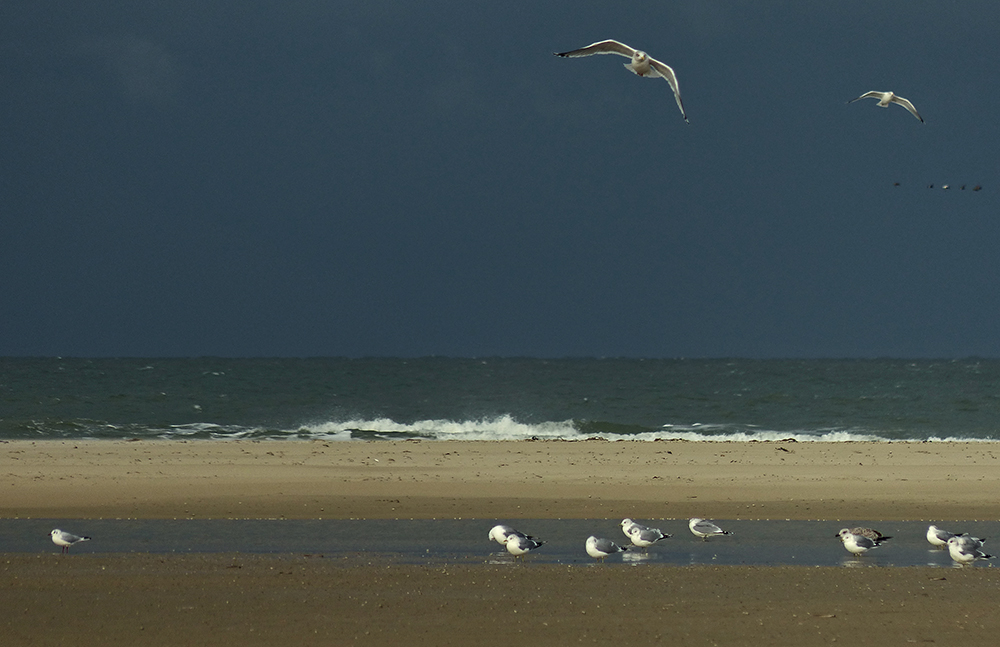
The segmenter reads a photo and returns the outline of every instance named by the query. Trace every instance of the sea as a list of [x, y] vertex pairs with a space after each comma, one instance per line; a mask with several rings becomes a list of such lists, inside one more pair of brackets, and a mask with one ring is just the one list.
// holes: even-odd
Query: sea
[[459, 358], [50, 358], [0, 358], [0, 439], [256, 439], [358, 441], [401, 439], [451, 440], [588, 439], [651, 441], [672, 439], [743, 442], [778, 440], [852, 442], [1000, 441], [1000, 360], [971, 358], [942, 360], [868, 359], [809, 359]]

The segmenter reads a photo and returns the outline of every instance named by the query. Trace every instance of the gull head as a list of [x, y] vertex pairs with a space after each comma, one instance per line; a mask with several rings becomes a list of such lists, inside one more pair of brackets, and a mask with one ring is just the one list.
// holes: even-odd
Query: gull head
[[637, 75], [645, 77], [649, 75], [656, 76], [655, 73], [651, 73], [651, 60], [645, 52], [636, 50], [632, 55], [630, 62], [624, 65], [625, 67]]

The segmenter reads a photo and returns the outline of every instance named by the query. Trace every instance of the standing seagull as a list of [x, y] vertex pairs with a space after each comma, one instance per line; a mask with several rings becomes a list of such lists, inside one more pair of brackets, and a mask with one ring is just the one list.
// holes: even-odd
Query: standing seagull
[[620, 552], [624, 552], [628, 549], [620, 546], [610, 540], [593, 536], [589, 536], [585, 544], [586, 551], [590, 556], [603, 562], [605, 558], [609, 555]]
[[895, 103], [904, 107], [918, 119], [923, 123], [924, 119], [919, 114], [916, 109], [910, 101], [896, 95], [892, 92], [870, 91], [855, 99], [848, 101], [848, 104], [861, 99], [868, 98], [873, 98], [878, 99], [878, 107], [887, 108], [890, 103]]
[[977, 546], [966, 544], [962, 542], [962, 537], [954, 536], [948, 539], [947, 544], [951, 558], [959, 565], [963, 565], [970, 564], [980, 559], [990, 559], [994, 557], [983, 552]]
[[652, 528], [645, 528], [634, 526], [629, 530], [629, 537], [633, 545], [643, 548], [647, 548], [657, 542], [670, 537], [672, 535], [663, 533], [660, 529]]
[[926, 534], [927, 541], [934, 546], [940, 548], [945, 548], [948, 544], [948, 540], [952, 537], [965, 535], [962, 533], [953, 533], [947, 530], [941, 529], [934, 525], [930, 525]]
[[509, 526], [501, 524], [495, 526], [490, 530], [489, 539], [495, 541], [501, 545], [505, 544], [506, 538], [509, 535], [516, 535], [528, 538], [533, 538]]
[[515, 534], [508, 534], [503, 542], [509, 552], [516, 557], [520, 557], [537, 548], [543, 545], [545, 542], [541, 541], [521, 535]]
[[648, 56], [644, 51], [636, 50], [615, 40], [605, 40], [592, 44], [580, 49], [554, 54], [561, 57], [581, 57], [602, 54], [615, 54], [631, 59], [630, 63], [624, 64], [627, 69], [640, 76], [650, 78], [662, 78], [666, 79], [673, 91], [678, 106], [685, 121], [689, 124], [682, 102], [676, 75], [671, 67], [659, 61]]
[[710, 536], [723, 535], [729, 535], [733, 533], [723, 530], [715, 524], [710, 521], [699, 518], [692, 518], [689, 522], [689, 528], [692, 533], [706, 542]]
[[843, 543], [846, 549], [858, 558], [867, 551], [880, 545], [881, 540], [872, 539], [863, 535], [854, 533], [849, 529], [845, 528], [840, 530], [837, 536]]
[[54, 544], [61, 547], [61, 553], [68, 553], [70, 546], [83, 541], [89, 541], [91, 537], [79, 536], [57, 529], [53, 529], [50, 534]]

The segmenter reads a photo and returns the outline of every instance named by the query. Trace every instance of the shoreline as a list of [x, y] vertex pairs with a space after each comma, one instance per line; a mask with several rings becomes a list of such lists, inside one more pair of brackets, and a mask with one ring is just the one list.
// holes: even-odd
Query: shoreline
[[[364, 551], [326, 558], [322, 554], [170, 553], [62, 554], [43, 537], [48, 553], [0, 553], [0, 604], [8, 610], [4, 634], [12, 645], [79, 642], [80, 635], [104, 645], [260, 645], [509, 644], [512, 640], [542, 644], [701, 644], [801, 646], [835, 641], [863, 645], [931, 642], [988, 644], [1000, 629], [1000, 616], [994, 613], [1000, 569], [979, 568], [780, 566], [701, 566], [602, 564], [396, 564]], [[894, 445], [874, 443], [732, 443], [564, 441], [387, 441], [335, 443], [316, 441], [58, 441], [0, 441], [1, 518], [427, 518], [665, 518], [967, 520], [1000, 518], [1000, 446], [977, 443]]]
[[614, 441], [354, 441], [350, 442], [211, 440], [19, 440], [0, 442], [0, 481], [6, 488], [0, 518], [288, 518], [299, 519], [484, 518], [682, 518], [694, 516], [734, 519], [788, 519], [983, 520], [1000, 518], [1000, 445], [993, 443], [764, 442]]

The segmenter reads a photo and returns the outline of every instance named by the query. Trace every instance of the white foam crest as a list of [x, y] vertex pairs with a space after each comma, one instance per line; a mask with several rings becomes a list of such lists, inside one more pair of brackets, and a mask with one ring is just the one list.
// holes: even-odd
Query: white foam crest
[[819, 433], [811, 432], [763, 431], [746, 432], [742, 431], [727, 433], [705, 434], [692, 431], [679, 431], [673, 429], [640, 434], [631, 437], [637, 440], [683, 440], [697, 442], [773, 442], [784, 441], [807, 442], [886, 442], [887, 439], [869, 434], [835, 430]]
[[439, 440], [518, 440], [532, 438], [558, 439], [579, 436], [571, 421], [534, 424], [519, 423], [507, 414], [496, 418], [464, 421], [439, 420], [423, 420], [410, 423], [401, 423], [385, 418], [370, 420], [352, 420], [322, 423], [304, 427], [298, 433], [331, 440], [350, 440], [355, 432], [364, 432], [372, 434], [407, 435]]
[[953, 437], [933, 437], [925, 439], [903, 438], [892, 439], [862, 430], [824, 429], [789, 431], [737, 428], [732, 426], [696, 423], [685, 425], [671, 424], [654, 431], [635, 433], [611, 433], [578, 429], [572, 420], [536, 423], [522, 423], [507, 414], [499, 417], [459, 421], [436, 419], [402, 423], [386, 418], [320, 422], [286, 430], [252, 428], [234, 428], [205, 423], [177, 425], [165, 430], [161, 437], [207, 436], [218, 439], [259, 438], [339, 441], [414, 438], [433, 440], [495, 441], [536, 439], [543, 440], [568, 440], [600, 439], [610, 441], [656, 441], [679, 440], [694, 442], [824, 442], [831, 443], [854, 442], [997, 442], [996, 440]]
[[439, 419], [400, 423], [388, 418], [333, 421], [306, 426], [298, 431], [298, 435], [329, 440], [350, 440], [360, 433], [370, 436], [410, 436], [433, 440], [465, 440], [476, 441], [521, 440], [533, 438], [555, 440], [579, 440], [593, 438], [611, 441], [622, 440], [643, 441], [682, 440], [696, 442], [757, 442], [794, 440], [800, 442], [883, 442], [888, 440], [871, 434], [836, 429], [794, 432], [761, 430], [733, 430], [728, 426], [695, 423], [691, 425], [668, 425], [660, 430], [631, 434], [622, 434], [595, 432], [581, 432], [571, 420], [528, 424], [517, 421], [508, 414], [494, 418], [460, 421]]

